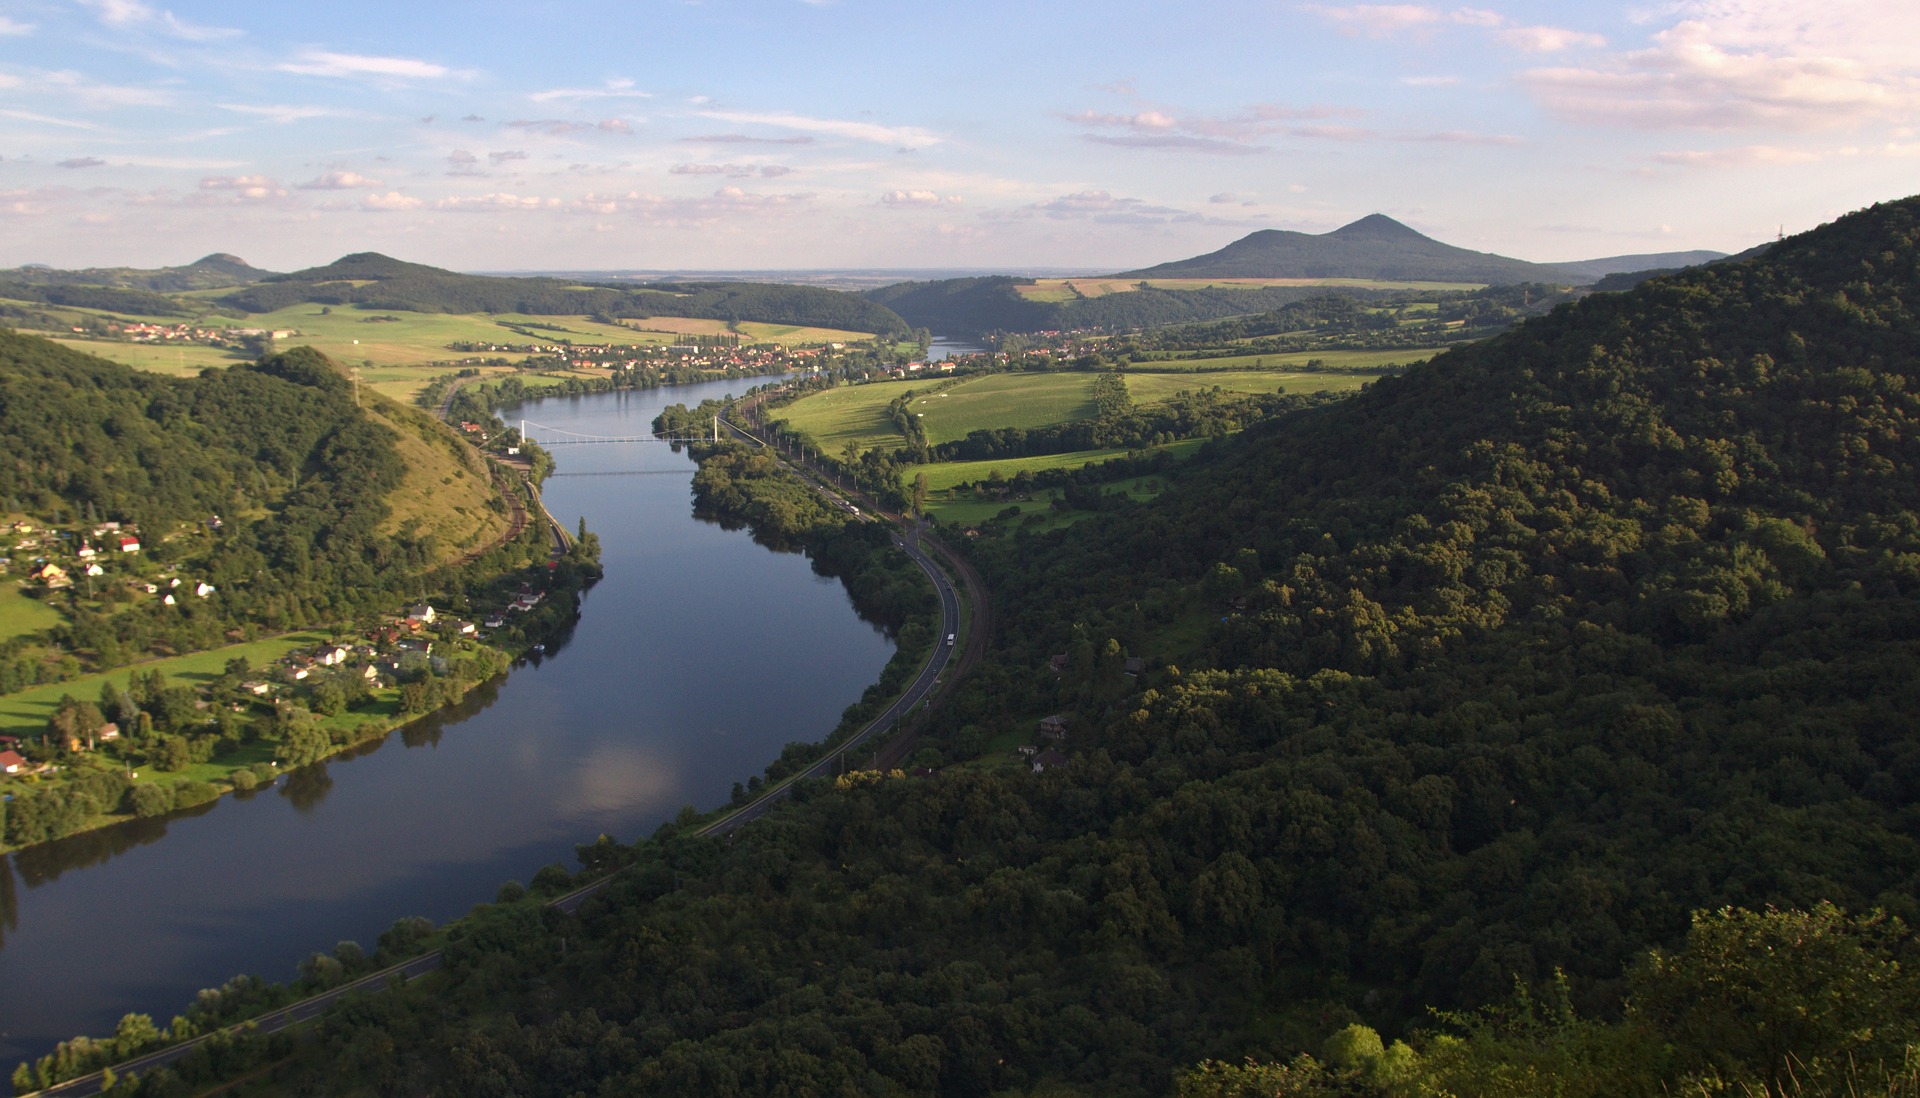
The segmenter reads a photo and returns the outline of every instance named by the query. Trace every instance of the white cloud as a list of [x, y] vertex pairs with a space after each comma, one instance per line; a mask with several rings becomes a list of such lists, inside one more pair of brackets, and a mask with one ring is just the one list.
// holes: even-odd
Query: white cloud
[[299, 74], [335, 77], [383, 77], [399, 79], [439, 79], [455, 75], [455, 71], [437, 63], [411, 58], [337, 53], [328, 51], [308, 50], [298, 55], [297, 59], [277, 66], [282, 71]]
[[652, 93], [637, 89], [633, 81], [626, 79], [614, 79], [606, 81], [605, 87], [594, 89], [557, 88], [534, 93], [528, 97], [532, 102], [543, 103], [557, 101], [572, 101], [617, 98], [652, 98]]
[[930, 131], [918, 127], [882, 125], [858, 121], [816, 118], [788, 113], [761, 113], [718, 111], [702, 111], [702, 116], [721, 121], [750, 125], [760, 125], [809, 133], [816, 133], [905, 148], [923, 148], [938, 144], [943, 139]]
[[1824, 155], [1816, 151], [1768, 145], [1748, 145], [1739, 147], [1709, 150], [1683, 150], [1658, 153], [1651, 157], [1654, 162], [1672, 166], [1719, 168], [1802, 163], [1822, 160]]
[[313, 106], [281, 105], [259, 105], [218, 103], [223, 110], [263, 117], [277, 123], [286, 124], [315, 118], [341, 116], [344, 112], [329, 108]]
[[380, 180], [368, 178], [351, 171], [338, 170], [325, 173], [315, 179], [297, 185], [298, 189], [311, 190], [343, 190], [367, 187], [376, 187], [382, 185]]
[[416, 209], [423, 205], [422, 200], [396, 191], [390, 191], [383, 194], [371, 194], [362, 199], [361, 208], [372, 211], [400, 211]]
[[1902, 121], [1920, 110], [1920, 27], [1907, 0], [1870, 0], [1815, 6], [1776, 0], [1689, 0], [1669, 10], [1683, 18], [1654, 34], [1648, 48], [1621, 52], [1586, 66], [1542, 68], [1521, 74], [1521, 82], [1549, 109], [1565, 118], [1596, 124], [1648, 128], [1730, 129], [1764, 127], [1804, 130], [1858, 126], [1873, 121]]
[[102, 128], [94, 123], [66, 119], [30, 112], [4, 108], [0, 108], [0, 117], [12, 118], [17, 120], [81, 130], [98, 130]]
[[881, 202], [885, 205], [898, 208], [913, 207], [935, 207], [959, 205], [963, 203], [961, 196], [948, 194], [944, 196], [933, 190], [895, 190], [884, 193], [881, 197]]
[[270, 178], [257, 175], [202, 178], [198, 186], [204, 191], [219, 191], [232, 192], [237, 198], [247, 201], [263, 201], [287, 196], [287, 191]]
[[1556, 52], [1576, 47], [1598, 48], [1606, 45], [1606, 39], [1601, 35], [1550, 26], [1518, 26], [1502, 30], [1495, 36], [1499, 41], [1513, 48], [1528, 52]]
[[436, 203], [436, 208], [465, 212], [521, 211], [558, 208], [561, 204], [560, 199], [518, 195], [507, 193], [491, 193], [482, 195], [450, 197]]
[[80, 0], [81, 3], [97, 12], [102, 22], [110, 26], [129, 29], [153, 27], [179, 38], [192, 41], [211, 41], [239, 36], [242, 32], [236, 29], [199, 25], [182, 20], [169, 11], [157, 10], [140, 0]]
[[0, 37], [11, 36], [24, 36], [32, 33], [36, 28], [36, 24], [22, 23], [4, 15], [0, 15]]

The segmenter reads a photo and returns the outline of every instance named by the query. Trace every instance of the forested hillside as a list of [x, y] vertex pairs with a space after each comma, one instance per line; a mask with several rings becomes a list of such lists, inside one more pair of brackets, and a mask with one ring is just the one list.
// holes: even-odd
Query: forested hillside
[[[379, 1000], [327, 1022], [315, 1071], [407, 1075], [451, 1093], [945, 1093], [1156, 1094], [1198, 1060], [1286, 1059], [1361, 1020], [1392, 1035], [1457, 1026], [1472, 1043], [1423, 1040], [1374, 1074], [1302, 1075], [1261, 1092], [1191, 1081], [1188, 1094], [1311, 1093], [1509, 1093], [1688, 1094], [1721, 1083], [1848, 1094], [1849, 1079], [1885, 1089], [1920, 1018], [1909, 931], [1816, 906], [1918, 918], [1920, 606], [1920, 199], [1861, 211], [1744, 263], [1718, 265], [1584, 301], [1213, 450], [1154, 502], [1120, 505], [1046, 536], [1018, 533], [975, 551], [996, 595], [996, 652], [942, 715], [942, 751], [960, 759], [1049, 712], [1069, 718], [1065, 767], [954, 766], [924, 780], [869, 776], [803, 789], [800, 803], [719, 843], [667, 828], [632, 852], [583, 847], [584, 860], [639, 863], [576, 917], [503, 904], [456, 929], [442, 987]], [[1481, 1085], [1436, 1084], [1409, 1065], [1476, 1058]], [[1510, 1002], [1517, 981], [1544, 994], [1492, 1014], [1435, 1016], [1427, 1008]], [[1811, 916], [1690, 915], [1724, 906], [1805, 908]], [[1569, 1011], [1615, 1018], [1635, 994], [1623, 1029], [1584, 1030]], [[1126, 654], [1148, 659], [1140, 680], [1122, 673]], [[1688, 948], [1633, 967], [1647, 949]]]
[[45, 522], [72, 524], [119, 521], [141, 529], [151, 556], [194, 559], [194, 572], [218, 588], [218, 595], [194, 606], [166, 607], [151, 599], [128, 604], [118, 584], [99, 600], [75, 600], [58, 640], [111, 667], [163, 636], [176, 648], [220, 644], [224, 630], [245, 621], [276, 629], [388, 606], [443, 561], [443, 548], [424, 536], [383, 532], [390, 510], [386, 498], [405, 476], [394, 433], [356, 407], [350, 381], [326, 358], [306, 347], [185, 380], [144, 373], [38, 339], [0, 331], [0, 429], [10, 442], [0, 469], [0, 506]]
[[1124, 273], [1123, 277], [1162, 278], [1231, 278], [1235, 277], [1354, 278], [1495, 283], [1586, 281], [1569, 272], [1550, 266], [1455, 247], [1430, 238], [1389, 217], [1376, 213], [1321, 235], [1282, 230], [1259, 230], [1209, 254]]
[[374, 253], [355, 253], [326, 266], [271, 277], [218, 299], [222, 304], [249, 313], [269, 312], [303, 303], [445, 313], [521, 313], [539, 315], [600, 315], [618, 318], [677, 316], [801, 325], [886, 334], [906, 334], [906, 325], [891, 310], [857, 295], [817, 287], [729, 282], [711, 283], [674, 282], [660, 288], [582, 284], [551, 278], [476, 276], [396, 260]]
[[[1030, 300], [1019, 293], [1017, 280], [1006, 275], [896, 284], [868, 292], [866, 296], [900, 314], [909, 324], [945, 334], [976, 336], [997, 332], [1030, 332], [1056, 330], [1126, 330], [1265, 312], [1328, 293], [1324, 286], [1267, 286], [1263, 287], [1170, 289], [1150, 287], [1070, 301], [1045, 302]], [[1385, 297], [1382, 291], [1343, 290], [1358, 301]]]

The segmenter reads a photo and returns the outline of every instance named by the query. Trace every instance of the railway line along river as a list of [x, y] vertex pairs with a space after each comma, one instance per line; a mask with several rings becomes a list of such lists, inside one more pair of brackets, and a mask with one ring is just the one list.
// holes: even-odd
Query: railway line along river
[[[551, 862], [574, 866], [573, 847], [605, 831], [624, 841], [649, 832], [685, 805], [715, 806], [795, 739], [818, 740], [879, 675], [894, 647], [875, 627], [859, 619], [839, 582], [815, 575], [804, 556], [778, 553], [691, 515], [691, 459], [659, 443], [557, 447], [559, 470], [543, 489], [547, 507], [569, 529], [581, 516], [601, 538], [606, 577], [589, 592], [572, 636], [460, 707], [388, 737], [367, 752], [322, 763], [244, 799], [230, 796], [192, 813], [87, 834], [0, 858], [0, 1062], [7, 1070], [73, 1034], [107, 1035], [125, 1012], [149, 1013], [163, 1027], [197, 992], [243, 972], [284, 981], [302, 958], [349, 938], [367, 947], [398, 918], [419, 914], [442, 923]], [[745, 380], [548, 400], [527, 409], [540, 423], [589, 435], [642, 436], [662, 406], [741, 392], [756, 382]]]

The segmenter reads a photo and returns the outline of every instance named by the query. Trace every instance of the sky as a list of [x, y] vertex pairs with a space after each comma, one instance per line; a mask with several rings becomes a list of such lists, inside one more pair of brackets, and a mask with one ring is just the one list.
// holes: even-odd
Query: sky
[[226, 251], [270, 270], [295, 270], [363, 250], [462, 270], [1131, 268], [1212, 250], [1259, 228], [1324, 232], [1376, 211], [1458, 246], [1544, 262], [1697, 248], [1736, 251], [1920, 189], [1920, 5], [1911, 0], [1473, 1], [1489, 5], [1037, 0], [619, 0], [288, 4], [127, 0], [0, 0], [0, 266], [163, 266]]

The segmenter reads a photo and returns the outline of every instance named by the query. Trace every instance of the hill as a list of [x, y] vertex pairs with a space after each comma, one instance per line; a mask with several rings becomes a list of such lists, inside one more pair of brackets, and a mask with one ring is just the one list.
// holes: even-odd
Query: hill
[[1590, 283], [1610, 275], [1656, 270], [1669, 270], [1698, 265], [1727, 258], [1727, 253], [1708, 250], [1693, 250], [1676, 252], [1633, 254], [1552, 264], [1556, 268], [1577, 277], [1584, 283]]
[[[307, 347], [189, 378], [158, 376], [70, 350], [49, 341], [0, 331], [0, 423], [15, 458], [0, 464], [0, 502], [42, 524], [116, 520], [139, 527], [154, 557], [186, 562], [218, 588], [218, 595], [192, 607], [169, 608], [152, 599], [130, 601], [114, 580], [98, 601], [74, 597], [61, 604], [68, 621], [54, 639], [95, 666], [114, 666], [160, 645], [176, 651], [207, 647], [235, 627], [285, 628], [387, 609], [418, 590], [429, 574], [507, 531], [488, 478], [447, 430], [414, 410], [377, 400], [372, 410], [360, 408], [344, 372]], [[207, 528], [212, 515], [223, 519], [216, 533]]]
[[1212, 278], [1254, 277], [1275, 278], [1360, 278], [1388, 280], [1500, 283], [1569, 281], [1570, 274], [1558, 268], [1455, 247], [1434, 240], [1385, 215], [1373, 214], [1322, 235], [1282, 230], [1259, 230], [1212, 253], [1123, 273], [1121, 277], [1160, 278], [1189, 277]]
[[538, 315], [597, 315], [615, 318], [670, 316], [790, 324], [893, 335], [906, 335], [907, 323], [886, 307], [853, 294], [807, 286], [726, 282], [676, 282], [663, 287], [577, 283], [554, 278], [477, 276], [397, 260], [377, 253], [355, 253], [327, 265], [273, 277], [219, 298], [221, 305], [247, 313], [265, 313], [304, 303], [435, 313], [518, 313]]
[[[984, 277], [902, 283], [866, 292], [866, 296], [896, 312], [912, 325], [947, 335], [978, 337], [997, 332], [1026, 332], [1093, 329], [1120, 331], [1266, 312], [1330, 292], [1324, 286], [1170, 289], [1150, 287], [1081, 300], [1049, 302], [1031, 300], [1019, 293], [1020, 280], [1007, 276]], [[1340, 293], [1363, 301], [1386, 296], [1385, 292], [1343, 288]]]
[[[1902, 926], [1868, 920], [1862, 933], [1882, 944], [1871, 973], [1828, 931], [1748, 947], [1738, 935], [1692, 941], [1705, 991], [1684, 989], [1685, 965], [1636, 961], [1648, 948], [1679, 946], [1697, 909], [1840, 906], [1920, 917], [1916, 666], [1920, 637], [1920, 198], [1860, 211], [1744, 262], [1699, 267], [1622, 294], [1593, 295], [1324, 408], [1305, 411], [1213, 448], [1150, 502], [1113, 497], [1069, 529], [978, 539], [970, 551], [995, 592], [995, 648], [941, 711], [929, 763], [970, 760], [920, 781], [869, 774], [802, 786], [793, 806], [720, 842], [669, 825], [636, 847], [582, 846], [583, 861], [633, 867], [571, 916], [514, 902], [483, 909], [451, 932], [439, 977], [328, 1020], [306, 1061], [312, 1079], [413, 1070], [453, 1092], [533, 1094], [822, 1092], [1164, 1094], [1174, 1073], [1200, 1060], [1288, 1059], [1360, 1020], [1393, 1034], [1441, 1024], [1467, 1036], [1399, 1053], [1396, 1071], [1261, 1093], [1534, 1093], [1568, 1067], [1587, 1073], [1573, 1094], [1760, 1093], [1769, 1080], [1897, 1069], [1920, 1016], [1916, 983], [1889, 959], [1915, 942]], [[1040, 773], [1003, 757], [1045, 714], [1063, 715], [1069, 759]], [[1631, 1004], [1646, 1026], [1600, 1030], [1572, 1012], [1620, 1013], [1629, 969], [1687, 1022], [1662, 1023], [1656, 994]], [[1480, 1086], [1424, 1084], [1419, 1056], [1481, 1058]], [[1765, 1042], [1750, 1039], [1759, 1009], [1789, 1020]], [[1747, 983], [1779, 954], [1778, 983]], [[1427, 1011], [1506, 1003], [1478, 1016]]]
[[118, 268], [92, 268], [65, 270], [36, 265], [0, 271], [0, 282], [37, 286], [84, 286], [166, 293], [225, 288], [253, 283], [272, 276], [272, 272], [254, 268], [239, 257], [224, 253], [213, 253], [185, 266], [154, 269]]

